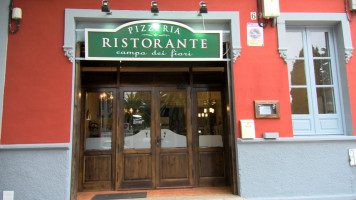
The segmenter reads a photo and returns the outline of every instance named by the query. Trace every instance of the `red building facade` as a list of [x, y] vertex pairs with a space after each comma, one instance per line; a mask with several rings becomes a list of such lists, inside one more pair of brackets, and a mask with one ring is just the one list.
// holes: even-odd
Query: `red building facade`
[[[355, 22], [346, 19], [354, 13], [345, 11], [345, 2], [341, 0], [325, 1], [276, 1], [279, 8], [279, 15], [275, 19], [253, 18], [254, 12], [258, 13], [256, 1], [206, 1], [208, 12], [199, 15], [200, 1], [157, 1], [160, 13], [156, 14], [151, 13], [151, 1], [109, 1], [112, 15], [101, 11], [102, 1], [7, 1], [1, 3], [3, 31], [8, 29], [8, 5], [22, 8], [23, 15], [18, 32], [12, 34], [6, 30], [1, 32], [1, 61], [3, 84], [3, 94], [0, 143], [1, 172], [0, 178], [10, 184], [0, 183], [0, 191], [14, 191], [16, 195], [35, 195], [29, 189], [20, 189], [41, 181], [47, 191], [62, 193], [61, 199], [75, 199], [76, 192], [94, 190], [112, 190], [185, 186], [194, 187], [211, 186], [213, 182], [230, 186], [232, 193], [249, 198], [302, 198], [306, 196], [350, 199], [355, 198], [356, 173], [352, 155], [356, 146], [354, 128], [356, 124], [356, 86], [353, 50], [356, 27]], [[222, 31], [222, 50], [224, 57], [217, 60], [168, 60], [104, 59], [90, 60], [85, 57], [85, 29], [113, 29], [141, 20], [159, 20], [173, 22], [174, 26], [188, 27], [196, 31]], [[110, 148], [96, 153], [88, 146], [90, 138], [103, 137], [103, 129], [99, 135], [93, 132], [95, 123], [104, 124], [94, 120], [96, 115], [104, 116], [103, 111], [92, 111], [100, 106], [89, 102], [102, 92], [112, 95], [109, 122]], [[125, 105], [129, 94], [150, 102], [150, 119], [126, 121], [126, 115], [132, 107]], [[138, 134], [147, 129], [149, 141], [147, 149], [129, 147], [127, 138]], [[166, 169], [164, 165], [175, 159], [179, 161], [187, 160], [183, 178], [171, 175], [181, 173], [176, 168]], [[184, 145], [164, 147], [165, 138], [171, 132], [183, 137]], [[205, 147], [202, 143], [204, 135], [221, 136], [221, 145], [210, 142]], [[209, 113], [209, 120], [204, 120], [199, 116], [209, 102], [215, 112]], [[244, 120], [252, 120], [254, 128], [243, 132]], [[25, 168], [30, 179], [19, 183], [18, 177]], [[204, 171], [204, 160], [213, 162], [211, 171]], [[172, 96], [162, 111], [163, 94]], [[260, 38], [252, 38], [251, 27], [256, 27]], [[48, 194], [36, 194], [33, 199], [48, 199]], [[144, 176], [141, 169], [136, 169], [142, 162], [146, 164]], [[100, 173], [87, 172], [89, 164], [92, 169], [100, 169]], [[261, 107], [254, 107], [257, 100], [264, 100]], [[126, 124], [129, 131], [133, 130], [132, 135], [126, 135]], [[104, 165], [95, 164], [99, 160], [110, 164]], [[257, 25], [269, 21], [265, 28]], [[132, 173], [126, 172], [128, 168], [134, 168]], [[179, 125], [171, 121], [178, 118]], [[258, 114], [268, 114], [259, 119]], [[133, 154], [143, 155], [134, 158]], [[53, 186], [44, 183], [54, 182]], [[11, 20], [12, 27], [17, 25]], [[92, 113], [89, 120], [88, 110]], [[104, 172], [105, 178], [99, 179]], [[309, 181], [311, 175], [315, 181]]]

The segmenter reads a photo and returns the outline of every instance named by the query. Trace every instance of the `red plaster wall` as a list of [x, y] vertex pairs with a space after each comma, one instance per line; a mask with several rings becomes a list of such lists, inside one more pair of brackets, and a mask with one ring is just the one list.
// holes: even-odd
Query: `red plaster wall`
[[[8, 46], [2, 130], [1, 137], [1, 144], [57, 143], [68, 143], [70, 139], [71, 109], [72, 64], [63, 53], [64, 8], [91, 9], [100, 9], [102, 0], [55, 0], [51, 1], [35, 0], [14, 0], [14, 5], [23, 8], [23, 17], [19, 32], [8, 37]], [[278, 52], [277, 29], [269, 26], [264, 30], [264, 47], [247, 47], [246, 32], [246, 23], [255, 21], [250, 21], [250, 12], [256, 12], [257, 8], [256, 1], [252, 0], [206, 0], [208, 11], [240, 11], [240, 29], [242, 49], [241, 55], [234, 64], [235, 88], [236, 124], [241, 119], [254, 119], [253, 100], [271, 99], [280, 101], [281, 119], [255, 120], [256, 132], [257, 137], [261, 137], [263, 132], [270, 131], [279, 132], [281, 137], [292, 137], [291, 115], [289, 97], [288, 74], [286, 65], [280, 57]], [[294, 1], [280, 0], [280, 12], [344, 12], [344, 0], [304, 0]], [[198, 11], [200, 0], [157, 0], [160, 11]], [[151, 0], [119, 0], [109, 0], [110, 8], [116, 10], [145, 10], [149, 12]], [[356, 81], [352, 79], [356, 74], [356, 62], [352, 59], [347, 65], [351, 103], [356, 101]], [[356, 127], [356, 106], [354, 102], [352, 108], [354, 127]], [[356, 35], [356, 22], [352, 22], [351, 26], [353, 39]], [[356, 47], [355, 39], [352, 45]], [[240, 135], [238, 130], [237, 138]]]

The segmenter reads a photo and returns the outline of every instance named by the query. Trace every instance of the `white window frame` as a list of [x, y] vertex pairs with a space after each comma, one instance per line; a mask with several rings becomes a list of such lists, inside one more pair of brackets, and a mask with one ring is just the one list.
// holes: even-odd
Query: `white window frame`
[[280, 55], [286, 62], [288, 58], [287, 49], [287, 42], [286, 35], [288, 27], [330, 27], [334, 36], [334, 42], [333, 42], [335, 53], [335, 62], [336, 70], [332, 72], [338, 74], [338, 84], [340, 99], [341, 120], [343, 125], [343, 130], [338, 132], [319, 131], [301, 133], [296, 131], [294, 133], [295, 136], [302, 135], [323, 135], [334, 134], [341, 135], [353, 135], [353, 131], [351, 114], [351, 110], [349, 94], [346, 70], [346, 64], [352, 56], [353, 49], [352, 45], [350, 27], [348, 22], [343, 13], [281, 13], [281, 16], [277, 20], [278, 48]]
[[[303, 88], [307, 89], [309, 114], [292, 114], [292, 118], [294, 135], [337, 135], [344, 134], [343, 128], [344, 124], [343, 113], [342, 113], [339, 89], [338, 90], [339, 82], [339, 76], [336, 63], [336, 58], [334, 50], [334, 35], [332, 30], [328, 27], [322, 28], [324, 27], [287, 27], [287, 32], [296, 32], [301, 34], [303, 41], [303, 57], [301, 58], [289, 57], [292, 55], [287, 55], [287, 60], [300, 60], [304, 61], [306, 85], [290, 85], [290, 89], [295, 88]], [[324, 88], [322, 87], [333, 88], [335, 113], [331, 114], [319, 114], [316, 88]], [[327, 86], [325, 85], [319, 85], [315, 84], [314, 60], [320, 60], [326, 59], [330, 61], [332, 84]], [[327, 41], [329, 45], [329, 56], [324, 58], [320, 57], [313, 57], [311, 35], [314, 32], [327, 32], [329, 36]]]

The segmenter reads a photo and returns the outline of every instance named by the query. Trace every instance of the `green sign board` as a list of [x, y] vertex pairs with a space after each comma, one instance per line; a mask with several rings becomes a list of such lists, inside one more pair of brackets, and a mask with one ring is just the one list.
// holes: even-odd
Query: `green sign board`
[[222, 35], [221, 31], [196, 31], [189, 27], [183, 24], [175, 22], [158, 20], [143, 20], [141, 21], [136, 21], [124, 24], [114, 29], [85, 29], [85, 59], [90, 60], [140, 60], [144, 61], [155, 60], [178, 61], [187, 61], [192, 60], [196, 61], [203, 60], [222, 60]]

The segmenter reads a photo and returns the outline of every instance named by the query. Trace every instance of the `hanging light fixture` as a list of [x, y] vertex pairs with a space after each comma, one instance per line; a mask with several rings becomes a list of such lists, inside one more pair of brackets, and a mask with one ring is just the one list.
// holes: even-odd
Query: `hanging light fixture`
[[210, 96], [210, 92], [207, 92], [206, 97], [207, 95], [207, 99], [203, 101], [203, 105], [204, 107], [199, 110], [203, 112], [199, 113], [198, 112], [198, 117], [208, 117], [210, 112], [212, 114], [216, 113], [215, 112], [215, 108], [214, 107], [216, 104], [216, 99], [211, 99]]
[[114, 98], [113, 93], [111, 92], [101, 92], [99, 98], [100, 96], [100, 100], [113, 100]]
[[157, 15], [159, 12], [158, 6], [156, 5], [158, 5], [156, 1], [152, 1], [151, 4], [151, 13], [154, 13], [152, 14]]

